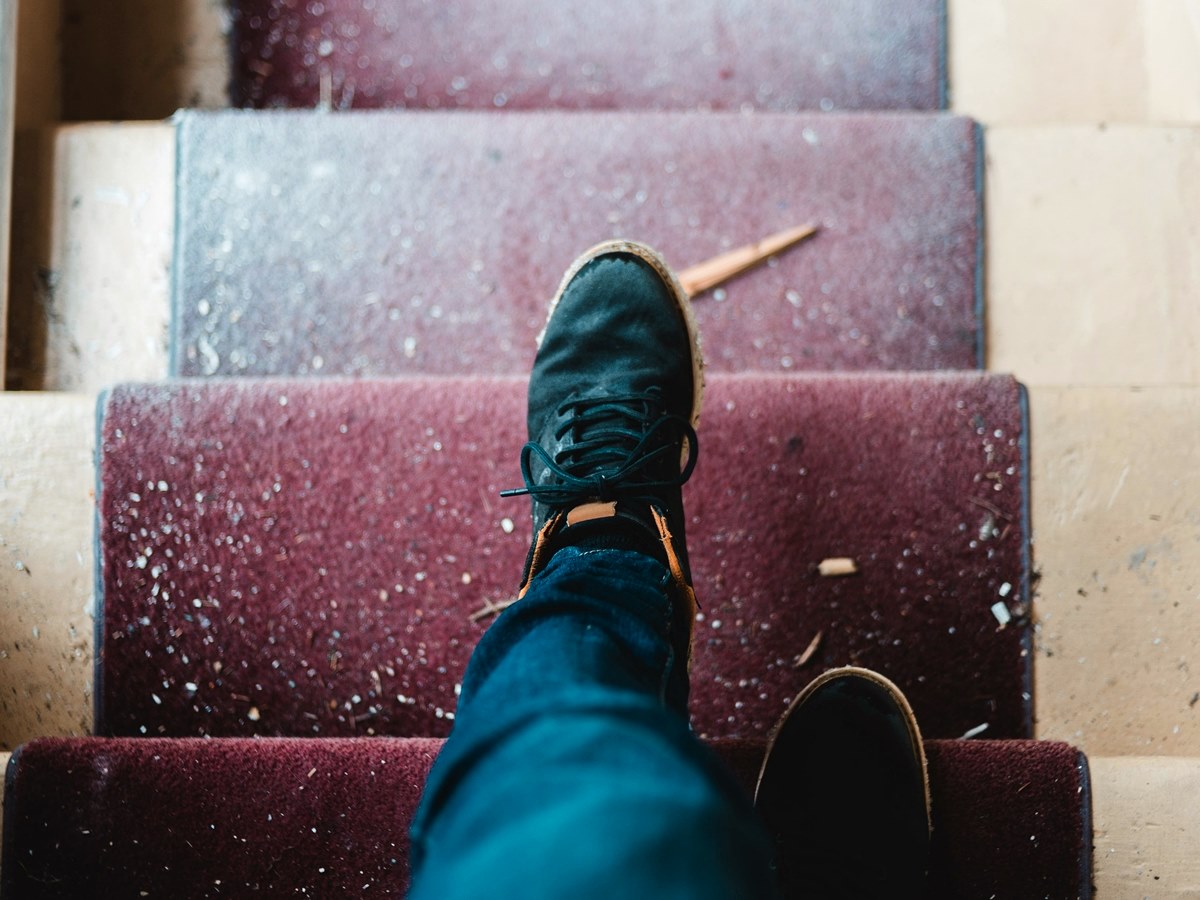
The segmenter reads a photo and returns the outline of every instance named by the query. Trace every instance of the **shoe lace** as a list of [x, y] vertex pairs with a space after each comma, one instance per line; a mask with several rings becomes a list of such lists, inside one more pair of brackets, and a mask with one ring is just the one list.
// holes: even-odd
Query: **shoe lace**
[[[531, 441], [522, 448], [520, 462], [525, 487], [501, 492], [502, 497], [528, 495], [546, 505], [554, 508], [572, 506], [586, 500], [610, 501], [653, 500], [656, 491], [682, 485], [689, 479], [696, 464], [698, 448], [696, 432], [685, 418], [674, 414], [654, 414], [661, 409], [662, 397], [656, 389], [620, 396], [569, 400], [559, 406], [556, 414], [567, 417], [554, 432], [556, 442], [574, 430], [574, 439], [553, 457], [540, 445]], [[659, 479], [648, 477], [647, 469], [668, 454], [679, 454], [679, 439], [687, 440], [688, 454], [682, 469], [674, 477]], [[535, 456], [552, 476], [549, 483], [536, 483], [531, 469]]]

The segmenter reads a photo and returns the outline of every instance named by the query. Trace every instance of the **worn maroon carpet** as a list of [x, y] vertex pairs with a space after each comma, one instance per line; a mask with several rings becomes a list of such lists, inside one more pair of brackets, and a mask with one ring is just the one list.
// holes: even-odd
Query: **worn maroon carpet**
[[[441, 736], [448, 732], [463, 668], [487, 621], [472, 621], [472, 612], [512, 596], [530, 540], [527, 501], [498, 499], [500, 489], [521, 485], [517, 456], [525, 437], [523, 380], [410, 379], [364, 382], [215, 380], [118, 388], [101, 401], [96, 732], [117, 735]], [[852, 663], [884, 671], [909, 693], [928, 737], [1019, 737], [1031, 735], [1028, 580], [1023, 395], [1009, 376], [967, 375], [712, 376], [700, 425], [700, 465], [685, 490], [689, 547], [702, 612], [697, 631], [692, 710], [696, 730], [715, 737], [763, 736], [797, 690], [824, 667]], [[818, 565], [828, 558], [852, 558], [860, 571], [848, 577], [821, 576]]]
[[171, 372], [184, 375], [526, 375], [550, 297], [571, 261], [590, 245], [616, 236], [652, 243], [679, 269], [804, 222], [821, 228], [814, 238], [698, 300], [696, 309], [713, 371], [971, 369], [981, 363], [981, 141], [974, 122], [950, 115], [520, 114], [378, 112], [340, 115], [229, 112], [181, 114]]
[[[112, 896], [191, 898], [230, 896], [400, 896], [409, 877], [407, 826], [440, 741], [427, 739], [269, 740], [84, 739], [39, 739], [15, 753], [7, 774], [2, 871], [4, 900]], [[1085, 757], [1069, 745], [1047, 742], [933, 742], [928, 743], [935, 827], [929, 897], [959, 900], [994, 897], [1069, 900], [1090, 896], [1091, 848], [1090, 796]], [[752, 785], [762, 753], [761, 744], [734, 743], [717, 745], [747, 786]]]
[[288, 0], [232, 0], [233, 72], [231, 91], [235, 106], [311, 108], [323, 103], [338, 109], [386, 107], [509, 109], [550, 108], [589, 109], [758, 109], [788, 111], [807, 109], [933, 109], [945, 106], [945, 0], [762, 0], [752, 5], [710, 0], [615, 0], [586, 7], [549, 0], [519, 0], [507, 3], [334, 0], [303, 4]]

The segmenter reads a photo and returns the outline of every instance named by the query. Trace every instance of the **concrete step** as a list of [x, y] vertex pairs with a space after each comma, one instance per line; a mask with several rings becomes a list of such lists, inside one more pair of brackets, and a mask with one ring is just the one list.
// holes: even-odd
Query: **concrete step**
[[[1150, 756], [1092, 757], [1088, 760], [1092, 784], [1094, 835], [1093, 867], [1096, 896], [1105, 900], [1143, 900], [1148, 896], [1170, 900], [1189, 900], [1200, 893], [1200, 866], [1194, 852], [1196, 835], [1200, 833], [1200, 819], [1194, 804], [1178, 802], [1180, 797], [1192, 797], [1200, 793], [1200, 758]], [[0, 752], [0, 767], [7, 768], [10, 753]], [[4, 792], [4, 783], [0, 781], [0, 799]]]
[[1048, 126], [1044, 127], [996, 127], [988, 130], [988, 366], [1017, 372], [1033, 383], [1136, 385], [1143, 384], [1200, 383], [1200, 215], [1200, 127]]
[[94, 399], [88, 396], [2, 393], [0, 397], [0, 749], [8, 750], [38, 735], [89, 735], [92, 724], [92, 654], [94, 642], [93, 592], [94, 442]]
[[993, 125], [1048, 123], [1200, 123], [1200, 8], [1193, 2], [1059, 0], [1051, 6], [1035, 0], [950, 0], [949, 35], [953, 107]]
[[[952, 108], [990, 124], [1121, 123], [1200, 124], [1200, 18], [1191, 3], [1061, 0], [1049, 9], [1037, 0], [947, 0], [946, 24]], [[135, 119], [165, 117], [181, 107], [213, 108], [228, 105], [227, 88], [231, 69], [229, 8], [217, 0], [177, 0], [169, 5], [151, 0], [113, 0], [102, 8], [86, 0], [45, 0], [22, 4], [21, 19], [39, 17], [38, 40], [22, 46], [22, 92], [37, 91], [25, 106], [51, 109], [61, 93], [66, 119]], [[312, 60], [301, 72], [311, 105], [321, 102], [321, 73], [326, 70], [329, 105], [360, 98], [347, 98], [346, 67], [336, 82], [331, 59], [345, 55], [347, 39], [339, 34], [323, 35], [318, 31], [298, 36], [310, 49]], [[44, 63], [54, 58], [62, 8], [63, 71]], [[575, 69], [579, 83], [601, 86], [607, 73], [589, 68], [591, 82], [584, 80], [581, 59]], [[881, 65], [894, 67], [898, 48], [890, 45], [876, 55]], [[827, 71], [841, 69], [841, 60], [805, 53]], [[479, 82], [451, 94], [442, 80], [443, 97], [454, 104], [463, 92], [477, 91]], [[763, 99], [776, 102], [784, 94], [770, 76], [771, 93]], [[253, 49], [263, 47], [262, 29], [247, 35]], [[519, 72], [507, 54], [500, 57], [510, 77]], [[714, 72], [730, 82], [739, 71]], [[320, 55], [324, 39], [330, 39], [329, 56]], [[284, 46], [290, 62], [306, 65]], [[38, 121], [54, 120], [57, 112], [47, 111]], [[750, 83], [755, 102], [762, 82]], [[895, 34], [890, 21], [879, 36]], [[792, 42], [806, 39], [802, 33], [787, 35]], [[356, 80], [356, 96], [369, 86]], [[706, 48], [716, 55], [719, 43]], [[496, 55], [482, 57], [495, 65]], [[403, 28], [392, 39], [403, 39]]]
[[[97, 694], [97, 732], [120, 735], [434, 736], [448, 733], [465, 662], [489, 618], [472, 614], [513, 598], [531, 538], [526, 501], [498, 499], [500, 489], [522, 485], [516, 454], [525, 440], [525, 379], [407, 379], [394, 381], [213, 380], [119, 387], [102, 402], [99, 534], [103, 623]], [[718, 738], [763, 736], [814, 670], [848, 663], [875, 668], [902, 685], [930, 737], [1021, 737], [1031, 734], [1023, 396], [1012, 378], [969, 374], [710, 376], [702, 423], [700, 464], [686, 490], [688, 547], [699, 600], [691, 709], [695, 730]], [[822, 559], [855, 559], [858, 573], [850, 578], [822, 577]]]
[[1120, 756], [1091, 758], [1095, 841], [1094, 862], [1097, 896], [1102, 900], [1130, 900], [1188, 898], [1200, 896], [1200, 864], [1195, 849], [1200, 830], [1200, 809], [1190, 799], [1200, 795], [1200, 758], [1184, 758]]
[[[1178, 802], [1180, 797], [1193, 797], [1200, 793], [1200, 757], [1094, 757], [1089, 758], [1093, 804], [1094, 839], [1093, 864], [1096, 896], [1104, 900], [1143, 900], [1148, 896], [1165, 900], [1190, 900], [1200, 893], [1200, 865], [1194, 852], [1196, 835], [1200, 834], [1200, 818], [1194, 804]], [[10, 753], [0, 751], [0, 766], [7, 768]], [[4, 792], [4, 783], [0, 781], [0, 799]]]
[[[1101, 129], [1048, 127], [993, 128], [988, 140], [987, 193], [989, 256], [987, 269], [989, 360], [992, 368], [1016, 372], [1031, 384], [1196, 384], [1200, 377], [1195, 360], [1200, 358], [1200, 312], [1190, 299], [1199, 293], [1196, 242], [1186, 237], [1200, 228], [1200, 192], [1193, 173], [1200, 170], [1200, 128], [1136, 127]], [[18, 144], [12, 271], [11, 386], [39, 389], [94, 391], [116, 381], [158, 378], [168, 372], [163, 335], [168, 315], [168, 278], [174, 229], [174, 127], [168, 123], [71, 126]], [[720, 244], [670, 253], [684, 266], [725, 247]], [[815, 248], [812, 244], [793, 251], [798, 260]], [[774, 274], [761, 269], [752, 279]], [[731, 245], [743, 236], [726, 235]]]
[[720, 371], [967, 369], [979, 365], [981, 264], [978, 133], [970, 120], [939, 115], [778, 115], [618, 113], [374, 113], [195, 113], [180, 117], [171, 371], [183, 375], [266, 375], [525, 374], [551, 297], [571, 259], [590, 245], [618, 236], [647, 241], [679, 267], [809, 221], [821, 231], [800, 247], [704, 296], [695, 306], [710, 368]]
[[166, 374], [167, 299], [174, 228], [174, 143], [172, 126], [155, 122], [66, 126], [18, 133], [14, 190], [11, 319], [8, 383], [10, 388], [86, 392], [125, 378], [159, 378]]
[[[1200, 755], [1200, 738], [1191, 669], [1200, 639], [1200, 619], [1195, 614], [1197, 493], [1191, 473], [1199, 470], [1193, 429], [1200, 389], [1183, 387], [1129, 389], [1036, 387], [1031, 390], [1034, 551], [1037, 572], [1035, 666], [1036, 736], [1071, 741], [1093, 755]], [[0, 748], [9, 749], [34, 737], [91, 733], [93, 483], [94, 399], [62, 394], [0, 395], [0, 507], [9, 511], [0, 522], [0, 719]], [[1155, 545], [1165, 537], [1171, 549]]]
[[[408, 825], [439, 742], [434, 740], [124, 739], [50, 739], [25, 745], [13, 758], [8, 771], [3, 869], [5, 896], [32, 898], [90, 895], [114, 877], [149, 896], [196, 897], [261, 890], [271, 895], [403, 894], [408, 882]], [[1066, 744], [1023, 741], [927, 741], [934, 828], [930, 867], [930, 898], [1043, 897], [1065, 900], [1089, 895], [1091, 870], [1091, 798], [1085, 758]], [[762, 742], [721, 742], [714, 745], [750, 791], [762, 756]]]
[[285, 0], [233, 0], [232, 93], [234, 105], [266, 108], [331, 106], [337, 109], [382, 107], [508, 109], [734, 109], [741, 107], [775, 110], [941, 109], [945, 99], [944, 0], [811, 0], [801, 5], [781, 0], [766, 0], [750, 5], [704, 0], [648, 4], [630, 0], [616, 0], [582, 11], [554, 0], [524, 0], [499, 6], [492, 3], [418, 4], [388, 0], [369, 5], [342, 0], [299, 6]]
[[1034, 533], [1034, 552], [1040, 574], [1034, 602], [1038, 614], [1036, 676], [1040, 736], [1075, 742], [1097, 755], [1200, 754], [1200, 670], [1196, 649], [1200, 641], [1200, 386], [1163, 386], [1151, 388], [1036, 388], [1031, 391]]

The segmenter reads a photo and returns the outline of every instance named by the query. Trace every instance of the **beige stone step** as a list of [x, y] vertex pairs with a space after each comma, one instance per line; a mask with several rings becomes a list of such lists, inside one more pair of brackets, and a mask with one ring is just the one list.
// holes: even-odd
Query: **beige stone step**
[[[1161, 900], [1180, 900], [1200, 896], [1200, 863], [1194, 849], [1200, 830], [1200, 812], [1194, 803], [1179, 800], [1200, 795], [1200, 758], [1126, 757], [1099, 757], [1090, 759], [1093, 799], [1095, 846], [1093, 859], [1097, 900], [1143, 900], [1149, 896]], [[0, 767], [7, 767], [10, 753], [0, 753]], [[0, 780], [0, 802], [3, 798], [3, 784]]]
[[1046, 127], [994, 127], [987, 130], [987, 285], [989, 368], [1011, 371], [1033, 384], [1155, 384], [1200, 382], [1200, 159], [1200, 128], [1050, 126]]
[[18, 744], [38, 736], [87, 734], [91, 731], [93, 535], [94, 476], [92, 460], [95, 424], [94, 398], [80, 395], [0, 393], [0, 750], [11, 750]]
[[[1038, 0], [948, 0], [951, 98], [955, 108], [988, 124], [1072, 122], [1200, 123], [1200, 4], [1192, 0]], [[222, 0], [113, 0], [101, 5], [88, 0], [41, 0], [22, 4], [22, 15], [52, 23], [63, 10], [62, 44], [65, 54], [62, 74], [44, 75], [43, 91], [59, 89], [54, 79], [61, 77], [67, 98], [65, 113], [71, 119], [163, 117], [182, 106], [221, 106], [226, 101], [228, 13]], [[55, 55], [45, 51], [29, 59], [51, 60]], [[42, 39], [55, 32], [41, 27]]]
[[165, 376], [169, 277], [173, 231], [174, 129], [169, 123], [103, 123], [18, 132], [11, 291], [10, 386], [32, 390], [94, 391], [117, 380], [158, 378]]
[[[1035, 698], [1039, 737], [1064, 739], [1095, 755], [1200, 755], [1200, 602], [1200, 386], [1132, 389], [1035, 386], [1031, 391], [1035, 564], [1042, 574], [1034, 605], [1038, 623]], [[39, 735], [86, 733], [90, 729], [93, 440], [93, 399], [72, 394], [0, 394], [0, 400], [0, 610], [0, 750]]]
[[1200, 838], [1200, 806], [1194, 801], [1200, 794], [1200, 758], [1130, 757], [1094, 757], [1089, 760], [1093, 786], [1095, 884], [1097, 900], [1169, 900], [1200, 897], [1200, 859], [1194, 851]]
[[1032, 478], [1034, 559], [1042, 578], [1036, 588], [1037, 641], [1035, 702], [1039, 736], [1067, 740], [1096, 755], [1200, 754], [1200, 386], [1165, 386], [1142, 389], [1057, 387], [1031, 390]]
[[1200, 3], [1192, 0], [978, 0], [948, 0], [951, 98], [954, 108], [989, 123], [1104, 122], [1200, 123]]
[[[1149, 384], [1200, 383], [1200, 220], [1200, 128], [1044, 126], [989, 129], [987, 136], [988, 300], [989, 368], [1013, 372], [1030, 384]], [[37, 389], [90, 391], [118, 379], [158, 377], [166, 371], [165, 340], [173, 217], [173, 126], [169, 123], [71, 125], [36, 137], [25, 132], [18, 146], [17, 244], [13, 257], [13, 328], [15, 383]]]

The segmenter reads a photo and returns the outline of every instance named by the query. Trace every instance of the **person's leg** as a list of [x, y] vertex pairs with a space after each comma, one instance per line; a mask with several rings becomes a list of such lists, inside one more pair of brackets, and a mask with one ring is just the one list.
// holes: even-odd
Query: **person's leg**
[[619, 244], [586, 254], [563, 281], [539, 349], [529, 386], [529, 443], [521, 454], [527, 492], [533, 499], [534, 537], [520, 598], [489, 629], [472, 656], [459, 701], [455, 727], [432, 771], [412, 832], [413, 896], [435, 898], [475, 896], [749, 898], [772, 895], [769, 843], [747, 799], [686, 725], [687, 669], [696, 607], [686, 553], [681, 490], [694, 464], [701, 383], [699, 356], [686, 296], [658, 258], [638, 245]]
[[448, 898], [482, 896], [558, 897], [753, 898], [773, 895], [768, 844], [747, 797], [688, 728], [684, 710], [667, 705], [668, 682], [685, 664], [671, 649], [667, 569], [650, 557], [635, 552], [568, 548], [557, 553], [523, 599], [500, 616], [476, 650], [463, 687], [454, 730], [434, 768], [413, 833], [414, 898]]

